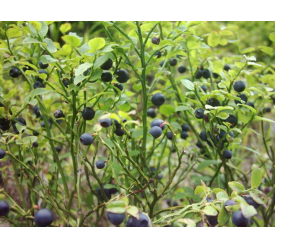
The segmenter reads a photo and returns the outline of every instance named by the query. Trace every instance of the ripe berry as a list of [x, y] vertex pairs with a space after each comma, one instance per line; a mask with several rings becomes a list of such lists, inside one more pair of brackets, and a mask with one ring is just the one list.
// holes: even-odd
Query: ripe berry
[[58, 153], [63, 149], [59, 146], [56, 146], [55, 149]]
[[229, 117], [224, 121], [227, 122], [231, 124], [230, 127], [232, 128], [236, 126], [238, 122], [237, 117], [231, 114], [230, 113]]
[[112, 121], [111, 118], [107, 118], [99, 120], [100, 125], [103, 127], [107, 128], [112, 125]]
[[105, 167], [105, 162], [102, 160], [98, 160], [96, 163], [96, 167], [99, 169], [101, 169]]
[[91, 68], [88, 68], [87, 70], [83, 72], [84, 77], [85, 76], [88, 76], [91, 70]]
[[[164, 65], [165, 61], [162, 61], [158, 64], [162, 67]], [[167, 62], [165, 66], [166, 68], [167, 64]]]
[[156, 114], [156, 113], [154, 108], [149, 108], [147, 111], [147, 116], [152, 117], [150, 118], [155, 118]]
[[258, 209], [260, 207], [260, 203], [259, 205], [258, 203], [254, 201], [252, 197], [247, 195], [248, 196], [244, 196], [245, 201], [250, 205], [251, 205], [256, 209]]
[[152, 96], [151, 100], [153, 104], [157, 106], [162, 106], [160, 105], [164, 104], [165, 100], [165, 96], [161, 93], [156, 93]]
[[153, 42], [151, 43], [158, 45], [160, 42], [160, 38], [154, 37], [152, 37], [151, 41]]
[[209, 79], [211, 75], [211, 73], [208, 69], [204, 69], [203, 72], [203, 76], [205, 79]]
[[66, 78], [62, 80], [63, 85], [64, 85], [67, 89], [69, 84], [70, 86], [69, 79], [66, 79]]
[[228, 71], [232, 68], [231, 67], [229, 64], [225, 64], [224, 66], [224, 70], [227, 71]]
[[225, 150], [223, 153], [224, 158], [230, 160], [232, 157], [232, 152], [228, 150]]
[[207, 86], [206, 85], [202, 85], [201, 87], [204, 92], [206, 93], [207, 91]]
[[191, 129], [190, 128], [188, 124], [185, 124], [181, 126], [182, 130], [183, 131], [187, 132]]
[[199, 148], [203, 148], [203, 145], [198, 141], [196, 144], [197, 147]]
[[245, 105], [252, 106], [250, 107], [254, 108], [254, 103], [253, 102], [249, 102]]
[[224, 205], [225, 207], [228, 206], [236, 205], [237, 203], [233, 200], [227, 200]]
[[[105, 188], [103, 189], [105, 194], [108, 199], [111, 199], [111, 194], [112, 194], [110, 190], [111, 189], [107, 189]], [[100, 186], [97, 188], [97, 195], [98, 195], [100, 200], [104, 200], [103, 195], [102, 197]]]
[[201, 140], [206, 141], [207, 141], [207, 135], [205, 130], [202, 130], [200, 134], [199, 133]]
[[236, 92], [241, 92], [245, 90], [246, 86], [244, 82], [242, 81], [238, 81], [234, 83], [233, 87]]
[[125, 219], [125, 215], [123, 212], [122, 214], [116, 213], [108, 212], [106, 213], [109, 220], [112, 224], [117, 226], [121, 224], [124, 220]]
[[37, 148], [39, 144], [37, 143], [39, 142], [33, 142], [32, 145], [32, 147]]
[[203, 119], [204, 117], [204, 110], [201, 108], [200, 108], [196, 110], [195, 113], [195, 117], [198, 119]]
[[83, 145], [88, 145], [92, 144], [93, 140], [93, 139], [92, 135], [88, 133], [85, 133], [80, 136], [80, 140]]
[[123, 136], [125, 133], [126, 132], [122, 129], [117, 129], [113, 132], [118, 136]]
[[166, 133], [167, 139], [172, 140], [173, 136], [172, 132], [168, 132]]
[[114, 123], [116, 129], [121, 129], [122, 127], [120, 123], [115, 119], [113, 119]]
[[185, 131], [182, 131], [181, 134], [181, 138], [185, 140], [186, 138], [187, 140], [188, 135], [189, 134]]
[[212, 98], [208, 99], [209, 100], [205, 103], [214, 107], [220, 106], [221, 105], [219, 100], [218, 100], [215, 98]]
[[61, 118], [65, 117], [65, 116], [62, 110], [56, 110], [54, 113], [54, 117], [57, 118]]
[[119, 76], [115, 79], [120, 83], [125, 83], [129, 80], [130, 76], [129, 78], [129, 72], [128, 74], [127, 70], [123, 69], [119, 69], [116, 73], [117, 76]]
[[160, 127], [156, 126], [152, 127], [149, 131], [149, 132], [155, 139], [161, 136], [162, 132], [162, 129]]
[[43, 73], [47, 75], [48, 75], [48, 72], [46, 70], [42, 69], [38, 71], [39, 74], [43, 74]]
[[39, 133], [35, 131], [34, 130], [32, 134], [35, 136], [38, 136], [39, 134]]
[[215, 216], [211, 216], [205, 215], [207, 219], [208, 224], [213, 227], [215, 227], [218, 223], [218, 215]]
[[220, 77], [219, 76], [219, 74], [215, 73], [213, 73], [213, 77], [216, 78]]
[[95, 112], [93, 108], [89, 107], [85, 107], [83, 111], [82, 112], [82, 116], [84, 120], [92, 120], [94, 118], [95, 114]]
[[[219, 137], [221, 140], [225, 135], [226, 137], [227, 132], [223, 131], [225, 130], [220, 130]], [[234, 137], [234, 135], [233, 131], [230, 131], [229, 134], [231, 137]], [[223, 139], [226, 140], [226, 139], [227, 138]]]
[[14, 119], [18, 122], [13, 122], [13, 129], [16, 134], [19, 134], [19, 132], [16, 126], [16, 124], [18, 124], [22, 126], [26, 126], [27, 123], [26, 122], [23, 118], [19, 117]]
[[171, 66], [175, 66], [177, 63], [177, 59], [173, 58], [171, 58], [169, 62]]
[[[236, 97], [242, 98], [240, 99], [242, 100], [246, 103], [247, 103], [247, 99], [248, 99], [246, 95], [244, 94], [241, 94]], [[237, 100], [233, 101], [237, 104], [240, 104], [243, 103]]]
[[151, 122], [150, 126], [151, 124], [151, 127], [157, 126], [161, 128], [163, 131], [165, 129], [165, 125], [161, 126], [164, 121], [160, 119], [155, 119]]
[[182, 65], [178, 67], [178, 72], [181, 73], [187, 72], [186, 71], [186, 67]]
[[[121, 91], [123, 91], [123, 85], [118, 83], [115, 83], [114, 86], [115, 87], [117, 88]], [[118, 93], [116, 89], [113, 90], [117, 93]]]
[[267, 107], [264, 109], [264, 113], [270, 113], [271, 112], [271, 108], [270, 107]]
[[241, 210], [237, 210], [239, 211], [234, 212], [232, 216], [232, 223], [237, 227], [246, 227], [248, 225], [249, 221], [249, 219], [244, 217]]
[[199, 69], [195, 77], [196, 79], [200, 79], [203, 75], [203, 70], [200, 69], [200, 71]]
[[101, 76], [101, 80], [104, 82], [108, 82], [112, 81], [112, 77], [113, 77], [111, 73], [112, 72], [106, 71], [104, 71]]
[[40, 81], [36, 81], [33, 85], [34, 90], [35, 89], [40, 88], [45, 88], [45, 85]]
[[52, 213], [49, 209], [46, 208], [38, 210], [34, 217], [34, 220], [37, 226], [40, 227], [45, 227], [50, 226], [54, 219], [54, 217]]
[[162, 53], [159, 51], [157, 51], [154, 55], [158, 56], [156, 57], [159, 58], [162, 56]]
[[112, 67], [113, 63], [114, 62], [110, 59], [108, 59], [101, 67], [102, 70], [108, 70]]
[[48, 64], [43, 64], [41, 60], [39, 60], [38, 64], [41, 69], [45, 69], [50, 65]]
[[126, 227], [149, 227], [150, 220], [149, 219], [145, 214], [141, 213], [139, 215], [139, 219], [136, 219], [134, 216], [130, 216], [130, 217], [127, 222], [126, 225]]
[[6, 154], [4, 150], [1, 148], [0, 149], [0, 159], [4, 158]]
[[36, 116], [38, 119], [40, 116], [41, 115], [39, 106], [34, 106], [32, 110], [33, 110], [33, 112]]
[[9, 72], [9, 75], [14, 78], [15, 78], [21, 75], [21, 74], [18, 68], [16, 67], [12, 67]]
[[9, 213], [10, 209], [10, 208], [7, 202], [5, 201], [0, 201], [0, 216], [5, 216]]

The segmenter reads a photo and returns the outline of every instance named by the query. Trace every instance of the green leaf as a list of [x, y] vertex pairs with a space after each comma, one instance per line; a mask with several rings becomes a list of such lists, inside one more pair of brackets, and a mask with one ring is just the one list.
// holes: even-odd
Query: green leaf
[[[92, 64], [90, 63], [84, 63], [80, 65], [75, 69], [75, 77], [79, 77], [78, 76], [83, 74], [86, 70], [92, 66]], [[75, 86], [77, 83], [74, 82]], [[87, 77], [86, 75], [85, 77]]]
[[259, 46], [258, 48], [263, 52], [271, 56], [273, 53], [273, 48], [264, 46]]
[[182, 79], [181, 82], [186, 88], [190, 90], [194, 90], [194, 85], [191, 81], [184, 79]]
[[61, 25], [59, 29], [63, 34], [64, 34], [70, 30], [71, 30], [72, 27], [70, 23], [65, 23]]
[[65, 41], [65, 42], [73, 47], [77, 47], [81, 44], [82, 40], [81, 38], [76, 35], [76, 33], [69, 33], [69, 35], [66, 35], [61, 38]]
[[42, 21], [41, 23], [41, 27], [39, 31], [38, 30], [38, 34], [42, 37], [46, 36], [48, 32], [48, 27], [46, 23]]
[[36, 43], [41, 43], [41, 42], [35, 39], [30, 37], [26, 37], [23, 41], [23, 44]]
[[224, 200], [224, 201], [228, 200], [228, 196], [226, 192], [221, 192], [223, 191], [219, 192], [216, 194], [217, 199], [220, 200]]
[[105, 40], [103, 38], [99, 38], [98, 37], [91, 39], [88, 43], [88, 44], [90, 47], [91, 48], [90, 51], [91, 52], [95, 53], [97, 51], [105, 46]]
[[195, 196], [196, 195], [200, 195], [201, 198], [201, 195], [204, 196], [206, 191], [204, 187], [202, 186], [197, 186], [194, 191]]
[[258, 190], [254, 190], [248, 193], [250, 194], [250, 195], [256, 203], [263, 205], [265, 207], [266, 207], [267, 197], [265, 194]]
[[162, 114], [168, 116], [174, 113], [175, 111], [175, 110], [174, 106], [170, 105], [162, 105], [161, 107], [160, 105], [159, 112]]
[[51, 92], [51, 91], [44, 88], [36, 88], [38, 89], [34, 89], [30, 94], [32, 98], [33, 97], [40, 95], [44, 95], [50, 92]]
[[29, 144], [34, 142], [37, 141], [37, 137], [35, 136], [29, 136], [25, 137], [22, 139], [24, 143], [25, 144]]
[[230, 218], [230, 214], [225, 208], [225, 202], [223, 202], [219, 213], [218, 218], [219, 226], [223, 226], [224, 225], [228, 222]]
[[53, 58], [49, 55], [42, 55], [40, 59], [41, 60], [43, 64], [47, 64], [55, 62], [59, 61], [58, 60]]
[[54, 43], [51, 39], [47, 38], [46, 38], [42, 41], [47, 44], [47, 49], [52, 53], [56, 52], [57, 50], [57, 48], [56, 48]]
[[254, 114], [256, 114], [256, 109], [255, 109], [252, 107], [248, 105], [244, 104], [238, 104], [238, 106], [246, 107], [247, 108]]
[[212, 160], [205, 160], [199, 164], [197, 168], [197, 170], [200, 170], [205, 168], [209, 166], [210, 165], [220, 164], [221, 163], [220, 161]]
[[251, 205], [247, 205], [243, 203], [241, 203], [241, 209], [242, 213], [245, 218], [250, 218], [257, 214], [257, 212], [255, 208]]
[[179, 223], [183, 223], [186, 224], [186, 227], [196, 227], [196, 223], [191, 219], [183, 218], [185, 219], [179, 219], [178, 221]]
[[206, 206], [202, 211], [204, 212], [204, 214], [211, 216], [216, 216], [218, 213], [216, 209], [214, 207], [210, 206]]
[[232, 190], [237, 192], [238, 194], [242, 193], [245, 189], [243, 185], [238, 182], [234, 181], [233, 182], [229, 182], [228, 184]]
[[252, 166], [251, 181], [251, 188], [259, 188], [257, 187], [261, 184], [262, 180], [263, 174], [261, 169], [256, 166], [258, 165], [254, 165]]
[[275, 32], [269, 34], [269, 39], [274, 42], [275, 42]]
[[186, 106], [180, 106], [176, 107], [175, 111], [177, 112], [180, 111], [191, 110], [191, 108]]
[[83, 74], [81, 75], [80, 75], [74, 78], [74, 85], [76, 85], [81, 82], [87, 78], [88, 77], [83, 75]]
[[89, 82], [97, 81], [99, 78], [100, 80], [103, 70], [99, 68], [97, 69], [92, 72], [92, 76], [89, 78]]
[[129, 154], [131, 157], [136, 156], [140, 154], [140, 151], [138, 150], [133, 150], [129, 151]]
[[249, 47], [244, 49], [240, 52], [243, 54], [253, 52], [255, 51], [255, 48], [251, 47]]
[[94, 64], [94, 68], [97, 68], [101, 66], [111, 57], [111, 53], [106, 53], [106, 54], [96, 59], [95, 63]]
[[237, 67], [241, 69], [242, 68], [247, 64], [243, 62], [235, 62], [235, 64]]
[[218, 113], [217, 116], [219, 118], [224, 120], [228, 118], [229, 116], [230, 115], [224, 112], [220, 112], [222, 113]]
[[218, 32], [214, 31], [212, 31], [208, 37], [208, 45], [212, 47], [214, 47], [218, 45], [219, 45], [220, 41], [220, 36]]
[[120, 214], [125, 213], [126, 202], [125, 204], [125, 202], [121, 200], [116, 200], [118, 201], [114, 201], [108, 204], [107, 207], [107, 211], [115, 213], [119, 213]]
[[260, 121], [258, 120], [269, 122], [274, 123], [276, 122], [270, 119], [258, 116], [255, 116], [253, 120], [254, 121]]
[[133, 206], [128, 206], [130, 207], [126, 208], [126, 212], [130, 215], [136, 217], [134, 218], [139, 218], [139, 211], [137, 207]]
[[180, 124], [176, 122], [171, 122], [170, 124], [175, 131], [176, 129], [180, 131], [182, 131], [182, 128]]
[[7, 35], [9, 39], [16, 37], [18, 37], [22, 36], [23, 32], [22, 34], [22, 31], [16, 28], [9, 28], [7, 31]]

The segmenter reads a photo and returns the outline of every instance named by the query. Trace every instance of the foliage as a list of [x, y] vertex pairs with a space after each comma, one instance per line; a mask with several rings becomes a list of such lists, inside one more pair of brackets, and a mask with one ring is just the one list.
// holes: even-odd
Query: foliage
[[[130, 216], [138, 219], [142, 212], [150, 219], [149, 226], [212, 226], [211, 218], [216, 217], [218, 226], [232, 226], [231, 216], [234, 211], [241, 210], [244, 217], [249, 219], [252, 226], [275, 226], [275, 133], [274, 129], [275, 97], [275, 22], [269, 22], [94, 22], [31, 22], [0, 22], [0, 136], [0, 147], [5, 150], [5, 157], [0, 160], [0, 198], [10, 205], [9, 215], [0, 217], [12, 226], [35, 226], [34, 217], [37, 208], [47, 208], [54, 213], [54, 221], [50, 226], [111, 226], [105, 212], [126, 214], [123, 227]], [[149, 132], [153, 121], [158, 118], [163, 120], [157, 125], [163, 134]], [[163, 94], [163, 105], [157, 106], [152, 96], [157, 93]], [[235, 92], [237, 80], [247, 84], [242, 93]], [[195, 110], [202, 108], [205, 115], [199, 119], [195, 117]], [[155, 108], [156, 117], [146, 116], [149, 108]], [[259, 205], [258, 209], [246, 201], [248, 196]], [[236, 205], [224, 206], [227, 200], [234, 200]], [[11, 69], [17, 67], [17, 76], [13, 77]], [[99, 169], [94, 164], [102, 159]], [[230, 155], [223, 155], [224, 150], [229, 150]], [[246, 96], [247, 101], [243, 100], [241, 94]], [[177, 67], [185, 66], [178, 72]], [[169, 208], [165, 205], [169, 198]]]

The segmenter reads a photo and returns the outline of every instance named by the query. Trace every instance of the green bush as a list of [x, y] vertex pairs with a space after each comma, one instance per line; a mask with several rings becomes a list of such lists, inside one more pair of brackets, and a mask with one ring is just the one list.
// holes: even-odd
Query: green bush
[[188, 226], [275, 226], [275, 133], [274, 129], [275, 101], [275, 22], [44, 22], [0, 22], [0, 159], [0, 222], [14, 226]]

